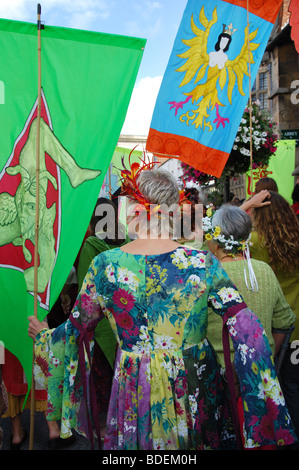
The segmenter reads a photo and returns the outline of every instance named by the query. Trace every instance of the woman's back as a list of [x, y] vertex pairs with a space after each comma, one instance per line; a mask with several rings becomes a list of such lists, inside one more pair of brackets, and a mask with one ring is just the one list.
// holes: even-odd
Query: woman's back
[[[164, 349], [185, 349], [198, 343], [205, 337], [206, 307], [212, 288], [213, 273], [219, 266], [217, 260], [208, 253], [195, 250], [189, 250], [181, 247], [169, 252], [152, 255], [143, 255], [127, 253], [120, 249], [114, 249], [103, 253], [95, 259], [95, 267], [97, 271], [95, 278], [97, 290], [104, 298], [106, 316], [108, 317], [122, 348], [126, 350], [137, 350], [137, 343], [154, 351], [158, 345], [162, 345]], [[226, 284], [225, 272], [214, 287], [215, 292]], [[139, 339], [145, 338], [144, 334], [145, 329], [149, 332], [145, 342]], [[163, 339], [166, 335], [169, 339], [169, 344], [164, 344]], [[188, 327], [188, 322], [192, 322], [192, 326]]]
[[[230, 297], [225, 293], [226, 285], [231, 285], [217, 260], [209, 253], [180, 247], [170, 252], [152, 255], [131, 254], [118, 249], [106, 251], [94, 259], [94, 280], [102, 308], [112, 327], [119, 345], [116, 359], [115, 377], [112, 388], [105, 444], [105, 449], [125, 448], [158, 448], [162, 449], [189, 448], [225, 448], [234, 444], [234, 434], [229, 420], [223, 422], [223, 431], [226, 436], [219, 445], [217, 410], [221, 410], [221, 416], [229, 413], [224, 383], [213, 352], [205, 340], [208, 301], [218, 295], [219, 313], [223, 314], [228, 307], [241, 301], [239, 294], [231, 288]], [[194, 434], [188, 429], [192, 421], [199, 432]], [[215, 386], [217, 390], [213, 402], [209, 398]], [[199, 414], [200, 406], [204, 406], [204, 415]], [[202, 380], [198, 382], [198, 372]]]
[[[273, 354], [275, 349], [275, 345], [272, 333], [272, 329], [287, 329], [291, 326], [295, 319], [294, 314], [286, 302], [280, 286], [274, 273], [267, 263], [253, 259], [251, 259], [252, 265], [256, 278], [258, 286], [258, 291], [254, 292], [247, 288], [244, 275], [244, 266], [246, 266], [246, 262], [242, 260], [223, 263], [223, 268], [227, 273], [232, 282], [234, 282], [248, 307], [254, 312], [260, 320], [265, 329]], [[208, 331], [207, 336], [215, 350], [218, 356], [222, 366], [224, 366], [224, 362], [221, 330], [222, 332], [222, 320], [209, 308], [208, 327]], [[247, 279], [249, 275], [247, 270]]]

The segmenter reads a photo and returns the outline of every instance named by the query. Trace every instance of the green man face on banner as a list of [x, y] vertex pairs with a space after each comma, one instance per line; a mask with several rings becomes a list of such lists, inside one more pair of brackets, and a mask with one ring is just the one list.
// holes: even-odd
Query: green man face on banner
[[[36, 192], [37, 186], [36, 169], [37, 119], [34, 113], [28, 123], [17, 162], [11, 161], [5, 168], [5, 174], [14, 177], [18, 177], [19, 182], [14, 195], [7, 191], [1, 191], [1, 180], [0, 184], [0, 247], [22, 247], [23, 256], [27, 264], [24, 270], [24, 274], [28, 291], [34, 291], [34, 266], [29, 266], [33, 260], [32, 248], [35, 242], [36, 208]], [[38, 292], [43, 293], [46, 289], [54, 266], [57, 248], [57, 240], [53, 229], [57, 213], [58, 198], [57, 189], [59, 189], [58, 176], [58, 170], [50, 172], [47, 165], [46, 158], [52, 160], [52, 165], [56, 166], [65, 171], [73, 188], [77, 187], [87, 181], [95, 178], [101, 174], [100, 170], [81, 169], [72, 156], [62, 145], [56, 137], [49, 126], [46, 115], [40, 118], [40, 142], [39, 197], [39, 232], [38, 253], [39, 257], [38, 276]], [[56, 198], [49, 199], [49, 190], [56, 193]]]

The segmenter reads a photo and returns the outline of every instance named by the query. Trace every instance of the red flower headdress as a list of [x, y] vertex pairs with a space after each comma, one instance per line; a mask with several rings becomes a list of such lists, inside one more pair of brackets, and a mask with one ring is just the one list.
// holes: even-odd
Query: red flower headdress
[[126, 196], [131, 199], [137, 201], [148, 210], [150, 204], [151, 204], [141, 192], [138, 183], [138, 179], [142, 171], [146, 170], [150, 170], [154, 168], [155, 164], [154, 162], [150, 162], [146, 163], [144, 158], [140, 158], [140, 163], [136, 162], [131, 163], [131, 156], [134, 149], [129, 153], [129, 166], [128, 170], [125, 166], [124, 157], [122, 159], [122, 164], [123, 168], [120, 170], [122, 179], [121, 184], [121, 195]]
[[[131, 163], [131, 155], [134, 149], [129, 153], [129, 168], [126, 168], [123, 156], [122, 161], [122, 169], [120, 169], [122, 181], [121, 182], [121, 195], [126, 196], [132, 200], [136, 201], [140, 204], [136, 206], [135, 210], [141, 209], [142, 211], [146, 210], [147, 214], [147, 218], [150, 219], [150, 214], [162, 213], [159, 211], [160, 207], [159, 205], [155, 205], [146, 198], [142, 193], [139, 188], [138, 179], [141, 173], [145, 170], [151, 170], [155, 167], [156, 163], [154, 162], [146, 162], [144, 157], [140, 159], [140, 163], [136, 162]], [[184, 190], [186, 185], [184, 181], [184, 188], [179, 191], [179, 207], [184, 203], [190, 204], [191, 203], [187, 198]]]

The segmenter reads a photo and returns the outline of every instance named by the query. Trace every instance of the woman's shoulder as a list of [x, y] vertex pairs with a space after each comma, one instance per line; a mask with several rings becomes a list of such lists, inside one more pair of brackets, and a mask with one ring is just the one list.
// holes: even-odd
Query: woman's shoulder
[[121, 249], [120, 247], [111, 248], [109, 247], [103, 251], [99, 252], [94, 258], [94, 261], [96, 265], [100, 264], [101, 263], [106, 263], [115, 260], [119, 259], [122, 254], [124, 253]]

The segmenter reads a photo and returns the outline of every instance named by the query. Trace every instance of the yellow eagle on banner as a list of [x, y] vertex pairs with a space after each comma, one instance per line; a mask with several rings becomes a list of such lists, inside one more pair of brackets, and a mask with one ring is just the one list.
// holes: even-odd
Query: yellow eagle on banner
[[[221, 91], [227, 83], [227, 96], [231, 105], [232, 101], [232, 93], [237, 79], [238, 90], [241, 95], [245, 95], [243, 88], [243, 79], [244, 75], [249, 76], [248, 66], [249, 56], [250, 54], [250, 63], [254, 63], [252, 51], [257, 49], [261, 45], [252, 42], [258, 33], [258, 28], [249, 34], [249, 26], [245, 26], [245, 31], [244, 43], [238, 56], [233, 60], [229, 60], [226, 53], [235, 31], [230, 23], [227, 27], [224, 23], [222, 33], [219, 35], [217, 44], [215, 46], [215, 51], [207, 53], [207, 43], [211, 28], [218, 20], [216, 7], [213, 12], [212, 18], [209, 22], [202, 7], [199, 15], [199, 19], [204, 29], [197, 27], [194, 21], [193, 14], [191, 18], [191, 28], [195, 36], [190, 39], [182, 39], [182, 42], [190, 48], [185, 52], [177, 56], [183, 59], [187, 59], [181, 67], [176, 70], [178, 72], [185, 72], [185, 76], [181, 82], [180, 87], [189, 83], [195, 78], [195, 86], [192, 91], [184, 93], [187, 97], [185, 101], [180, 103], [172, 102], [170, 104], [177, 109], [182, 108], [182, 104], [192, 99], [192, 104], [197, 103], [197, 108], [181, 115], [180, 120], [188, 125], [193, 123], [197, 129], [200, 126], [212, 130], [212, 125], [208, 119], [211, 111], [216, 107], [216, 119], [217, 127], [221, 124], [224, 126], [227, 119], [220, 116], [219, 111], [219, 106], [224, 106], [218, 98], [217, 81]], [[207, 78], [204, 84], [196, 84], [204, 78], [207, 70]]]

